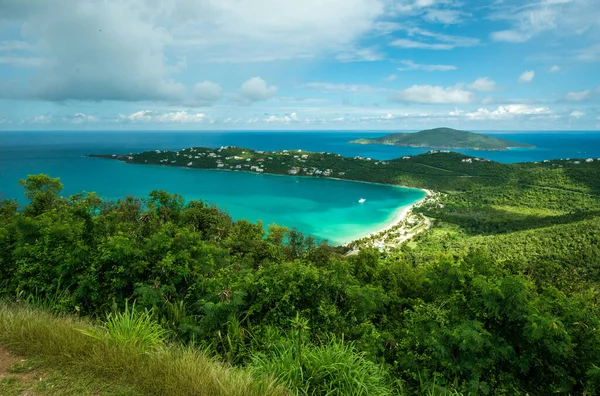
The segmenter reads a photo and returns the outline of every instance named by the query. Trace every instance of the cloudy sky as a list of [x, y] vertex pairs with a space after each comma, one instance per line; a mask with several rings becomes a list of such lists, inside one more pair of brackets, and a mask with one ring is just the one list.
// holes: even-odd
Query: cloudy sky
[[0, 130], [58, 129], [98, 130], [115, 129], [347, 129], [420, 129], [425, 127], [452, 126], [475, 130], [600, 130], [600, 0], [111, 0], [0, 0]]

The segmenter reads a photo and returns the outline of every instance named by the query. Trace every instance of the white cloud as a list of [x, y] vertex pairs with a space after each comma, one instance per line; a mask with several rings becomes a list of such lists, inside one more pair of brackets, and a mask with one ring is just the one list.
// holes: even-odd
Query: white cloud
[[220, 99], [222, 95], [222, 89], [220, 85], [216, 83], [209, 81], [204, 81], [195, 85], [193, 90], [194, 98], [202, 104], [212, 104]]
[[550, 67], [549, 72], [552, 73], [556, 73], [560, 71], [562, 69], [557, 65], [552, 65], [554, 66]]
[[445, 9], [430, 9], [424, 14], [423, 18], [430, 22], [440, 23], [449, 25], [450, 24], [456, 24], [462, 22], [462, 12], [457, 10]]
[[531, 82], [534, 78], [535, 76], [535, 72], [531, 70], [527, 71], [526, 71], [521, 74], [518, 79], [518, 82], [523, 83], [527, 83]]
[[52, 116], [46, 115], [39, 115], [41, 116], [36, 116], [31, 119], [30, 122], [33, 123], [42, 124], [46, 124], [52, 122]]
[[[288, 124], [298, 122], [300, 121], [295, 111], [290, 114], [286, 114], [282, 116], [280, 116], [272, 115], [264, 119], [263, 121], [267, 123], [277, 123]], [[256, 122], [256, 119], [252, 119], [251, 122]]]
[[[370, 85], [360, 84], [329, 83], [327, 82], [310, 82], [303, 85], [305, 87], [319, 92], [328, 93], [339, 93], [362, 94], [372, 94], [381, 91], [385, 91], [387, 90], [375, 87]], [[391, 79], [394, 80], [395, 78]]]
[[573, 117], [577, 118], [582, 117], [586, 115], [586, 113], [578, 110], [575, 110], [570, 113], [571, 118], [572, 117]]
[[418, 28], [410, 28], [406, 30], [409, 37], [413, 37], [418, 39], [401, 38], [391, 42], [391, 45], [396, 47], [410, 49], [446, 50], [450, 50], [459, 47], [472, 47], [480, 44], [480, 40], [477, 38], [449, 35], [433, 32]]
[[[162, 1], [128, 0], [113, 1], [79, 0], [32, 1], [0, 0], [0, 23], [20, 26], [23, 40], [32, 48], [30, 56], [2, 55], [2, 62], [17, 67], [37, 67], [36, 75], [27, 86], [27, 97], [55, 101], [74, 100], [118, 100], [133, 101], [156, 100], [177, 102], [189, 100], [192, 92], [176, 80], [176, 73], [181, 71], [187, 63], [203, 66], [207, 63], [221, 61], [260, 61], [278, 59], [308, 58], [323, 54], [341, 52], [350, 47], [364, 34], [371, 30], [376, 20], [384, 14], [386, 0], [311, 0], [284, 2], [277, 0], [166, 0]], [[25, 45], [2, 41], [2, 49], [20, 50]], [[359, 55], [366, 60], [373, 59], [376, 55], [360, 48]], [[20, 92], [2, 93], [4, 97], [24, 92], [21, 86]], [[186, 53], [190, 59], [181, 58]]]
[[492, 39], [496, 41], [517, 42], [524, 42], [544, 33], [551, 32], [562, 37], [569, 35], [589, 35], [594, 38], [594, 28], [600, 27], [600, 10], [597, 6], [597, 0], [545, 0], [524, 4], [517, 2], [496, 2], [498, 11], [490, 16], [491, 20], [508, 22], [509, 28], [491, 33]]
[[186, 111], [178, 111], [163, 113], [157, 112], [150, 110], [142, 110], [126, 116], [121, 116], [120, 120], [124, 121], [169, 124], [196, 123], [202, 123], [207, 119], [207, 115], [202, 113], [189, 113]]
[[394, 81], [399, 77], [395, 74], [392, 74], [384, 78], [384, 80], [390, 82]]
[[484, 108], [480, 108], [476, 111], [472, 112], [463, 113], [464, 116], [471, 119], [482, 120], [489, 120], [512, 119], [525, 116], [549, 116], [554, 113], [546, 107], [536, 107], [520, 104], [514, 104], [512, 105], [499, 106], [496, 110], [489, 110]]
[[482, 77], [484, 78], [479, 78], [477, 79], [472, 83], [468, 85], [468, 88], [475, 91], [486, 92], [493, 91], [496, 89], [496, 85], [495, 81], [492, 80], [487, 77]]
[[436, 71], [449, 71], [456, 70], [458, 67], [451, 65], [433, 65], [417, 64], [411, 60], [404, 60], [399, 62], [406, 67], [396, 69], [402, 71], [413, 70]]
[[85, 123], [96, 122], [97, 118], [93, 116], [82, 113], [77, 113], [71, 118], [71, 122], [75, 124], [80, 124]]
[[384, 55], [375, 49], [371, 48], [350, 48], [350, 50], [341, 52], [336, 55], [335, 59], [341, 62], [347, 63], [354, 62], [371, 62], [383, 60], [385, 57]]
[[449, 87], [426, 85], [414, 85], [397, 93], [392, 99], [397, 101], [406, 102], [410, 102], [428, 104], [448, 104], [452, 103], [459, 104], [465, 104], [473, 102], [476, 96], [471, 92], [463, 90], [459, 86]]
[[262, 78], [258, 77], [253, 77], [243, 83], [239, 91], [239, 99], [244, 102], [251, 103], [265, 100], [269, 99], [273, 97], [277, 94], [278, 88], [275, 86], [268, 86], [266, 82]]
[[580, 102], [592, 99], [593, 95], [593, 94], [592, 90], [587, 89], [589, 90], [587, 90], [568, 92], [563, 99], [564, 101], [571, 102]]
[[579, 49], [574, 51], [574, 55], [575, 59], [580, 61], [587, 62], [600, 62], [600, 44], [596, 44], [591, 46]]

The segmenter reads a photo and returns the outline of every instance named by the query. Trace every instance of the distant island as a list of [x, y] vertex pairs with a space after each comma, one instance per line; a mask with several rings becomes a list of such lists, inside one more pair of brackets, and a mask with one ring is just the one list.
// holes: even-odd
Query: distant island
[[436, 128], [413, 133], [400, 133], [392, 134], [377, 138], [364, 138], [351, 141], [348, 143], [355, 144], [370, 144], [391, 145], [405, 147], [449, 148], [456, 148], [478, 150], [499, 150], [504, 151], [510, 148], [536, 148], [533, 145], [506, 140], [476, 133], [448, 128]]

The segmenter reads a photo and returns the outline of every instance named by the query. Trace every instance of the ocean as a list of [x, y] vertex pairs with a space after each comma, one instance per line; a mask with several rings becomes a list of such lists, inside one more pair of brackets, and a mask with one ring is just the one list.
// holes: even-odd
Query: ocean
[[[153, 189], [162, 189], [183, 195], [187, 200], [198, 199], [216, 204], [236, 219], [261, 220], [266, 225], [274, 223], [294, 228], [335, 244], [343, 243], [377, 230], [393, 222], [399, 210], [422, 198], [425, 194], [419, 190], [373, 184], [313, 178], [251, 174], [242, 172], [184, 169], [128, 164], [117, 161], [85, 157], [93, 153], [125, 153], [159, 149], [177, 149], [195, 146], [215, 147], [230, 145], [266, 151], [286, 149], [301, 149], [305, 151], [324, 151], [349, 156], [359, 155], [384, 160], [429, 151], [424, 149], [377, 146], [351, 145], [346, 142], [357, 138], [383, 136], [388, 132], [211, 132], [147, 131], [105, 132], [0, 132], [0, 197], [17, 199], [26, 204], [18, 180], [30, 174], [45, 173], [53, 177], [60, 177], [65, 187], [62, 194], [69, 195], [83, 190], [97, 192], [102, 198], [115, 199], [130, 195], [145, 197]], [[455, 150], [466, 154], [506, 163], [537, 161], [547, 159], [600, 157], [600, 132], [523, 132], [519, 133], [497, 133], [491, 135], [535, 145], [536, 149], [515, 149], [508, 151], [485, 151]], [[357, 203], [360, 198], [367, 199], [363, 204]]]

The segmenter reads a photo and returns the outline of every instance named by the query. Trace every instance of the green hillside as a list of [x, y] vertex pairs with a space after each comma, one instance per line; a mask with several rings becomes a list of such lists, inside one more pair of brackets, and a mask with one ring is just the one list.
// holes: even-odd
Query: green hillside
[[533, 148], [534, 146], [527, 144], [516, 142], [465, 131], [457, 130], [450, 128], [436, 128], [413, 133], [400, 133], [388, 135], [377, 138], [364, 138], [351, 141], [352, 144], [379, 144], [409, 147], [453, 148], [458, 148], [480, 150], [507, 150], [511, 147], [528, 148]]
[[291, 174], [318, 177], [335, 177], [433, 189], [435, 197], [414, 210], [430, 219], [432, 227], [389, 252], [367, 248], [351, 255], [352, 247], [333, 246], [284, 227], [236, 220], [213, 205], [160, 191], [110, 202], [88, 192], [62, 197], [60, 180], [35, 174], [20, 182], [30, 203], [23, 206], [12, 200], [0, 201], [0, 298], [38, 303], [61, 315], [71, 314], [98, 325], [96, 330], [74, 318], [72, 331], [45, 316], [24, 315], [0, 308], [0, 344], [12, 353], [59, 364], [139, 389], [145, 394], [279, 394], [279, 389], [292, 395], [500, 395], [599, 394], [600, 377], [600, 160], [594, 158], [544, 161], [540, 163], [502, 164], [454, 153], [436, 152], [387, 161], [294, 151], [266, 152], [226, 147], [218, 149], [196, 148], [176, 151], [100, 156], [129, 163]]

